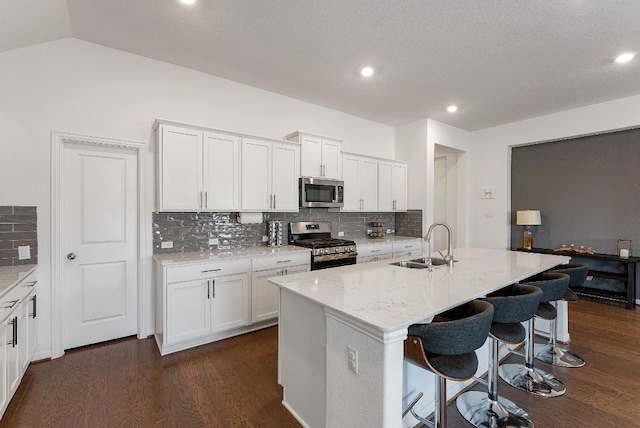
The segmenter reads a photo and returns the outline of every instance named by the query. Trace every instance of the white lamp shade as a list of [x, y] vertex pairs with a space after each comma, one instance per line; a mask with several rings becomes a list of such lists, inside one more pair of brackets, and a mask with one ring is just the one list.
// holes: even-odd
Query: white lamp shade
[[517, 211], [517, 215], [516, 222], [517, 225], [523, 225], [527, 226], [534, 225], [541, 225], [541, 215], [539, 210], [523, 210], [521, 211]]

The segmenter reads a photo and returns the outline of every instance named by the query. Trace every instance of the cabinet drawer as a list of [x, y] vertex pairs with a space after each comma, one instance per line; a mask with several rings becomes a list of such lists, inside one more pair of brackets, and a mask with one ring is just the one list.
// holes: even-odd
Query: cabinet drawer
[[208, 263], [199, 263], [191, 265], [187, 265], [176, 267], [170, 267], [166, 269], [166, 279], [167, 283], [180, 282], [184, 281], [224, 276], [249, 272], [249, 259], [242, 259], [242, 260]]
[[256, 258], [252, 260], [252, 270], [253, 272], [271, 269], [282, 268], [300, 265], [310, 265], [310, 252], [297, 252], [293, 253], [289, 253], [280, 255], [276, 257], [273, 256]]
[[411, 252], [421, 250], [422, 247], [421, 240], [417, 240], [413, 241], [397, 242], [393, 244], [393, 252], [396, 253], [411, 251]]
[[387, 254], [391, 256], [393, 249], [393, 245], [390, 243], [386, 244], [369, 244], [365, 245], [357, 246], [358, 257], [377, 256]]

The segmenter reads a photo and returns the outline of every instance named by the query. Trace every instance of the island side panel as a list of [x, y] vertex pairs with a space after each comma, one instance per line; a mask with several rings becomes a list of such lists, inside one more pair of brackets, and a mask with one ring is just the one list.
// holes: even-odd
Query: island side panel
[[326, 334], [324, 309], [319, 305], [284, 288], [280, 288], [279, 349], [278, 357], [279, 367], [279, 382], [283, 388], [283, 404], [304, 427], [326, 427]]
[[[327, 310], [327, 385], [330, 385], [327, 396], [327, 427], [338, 428], [349, 426], [370, 428], [379, 427], [392, 428], [401, 426], [403, 383], [403, 365], [404, 349], [403, 344], [407, 333], [406, 329], [388, 333], [383, 333], [333, 311]], [[357, 353], [357, 374], [349, 367], [348, 356], [349, 348]]]

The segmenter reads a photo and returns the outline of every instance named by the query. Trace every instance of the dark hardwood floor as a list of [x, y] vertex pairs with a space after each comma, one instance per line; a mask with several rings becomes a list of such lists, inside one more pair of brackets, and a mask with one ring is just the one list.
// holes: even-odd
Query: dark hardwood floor
[[[274, 327], [166, 356], [161, 358], [153, 339], [138, 340], [130, 338], [70, 351], [60, 359], [31, 364], [1, 423], [0, 427], [291, 427], [300, 426], [281, 404], [282, 391], [277, 382], [277, 331]], [[568, 347], [586, 360], [586, 366], [578, 369], [557, 368], [541, 363], [540, 367], [554, 374], [566, 384], [568, 391], [563, 397], [547, 399], [531, 396], [500, 381], [500, 394], [516, 402], [528, 411], [537, 427], [640, 427], [640, 309], [632, 310], [592, 301], [581, 300], [570, 305], [570, 330], [572, 341]], [[470, 427], [459, 415], [454, 405], [449, 405], [449, 427]]]

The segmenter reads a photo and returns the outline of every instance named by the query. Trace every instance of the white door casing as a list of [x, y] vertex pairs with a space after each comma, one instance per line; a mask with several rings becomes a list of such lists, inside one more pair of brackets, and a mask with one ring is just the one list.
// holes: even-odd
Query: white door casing
[[[143, 338], [147, 335], [144, 277], [145, 238], [144, 229], [149, 227], [143, 216], [144, 180], [143, 144], [118, 140], [53, 133], [52, 141], [52, 358], [64, 355], [64, 349], [135, 334]], [[76, 257], [67, 257], [72, 252]]]

